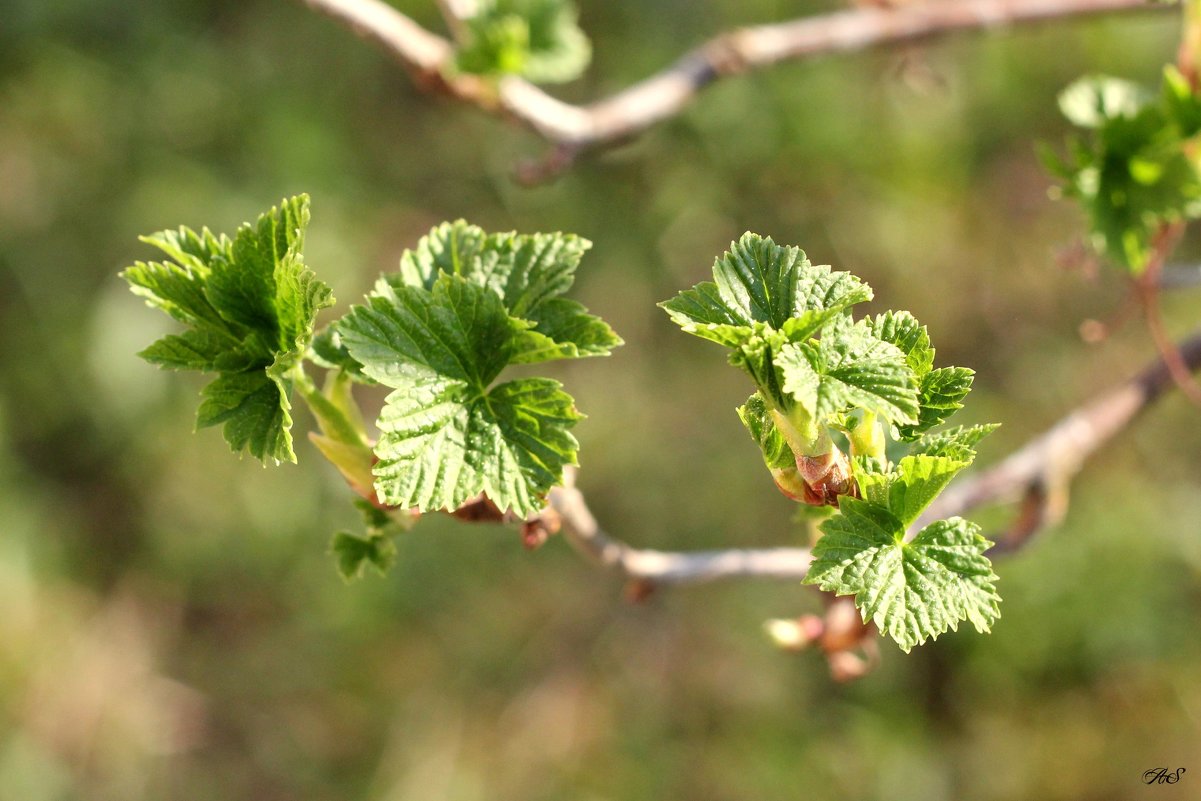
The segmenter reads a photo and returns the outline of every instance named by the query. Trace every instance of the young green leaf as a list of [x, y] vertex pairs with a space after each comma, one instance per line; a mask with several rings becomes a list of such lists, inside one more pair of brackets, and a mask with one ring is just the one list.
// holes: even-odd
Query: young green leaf
[[377, 283], [372, 296], [391, 297], [402, 286], [431, 288], [441, 274], [458, 275], [496, 292], [512, 317], [532, 322], [532, 332], [527, 336], [520, 362], [529, 363], [565, 358], [606, 355], [623, 343], [610, 326], [577, 302], [560, 297], [573, 284], [577, 267], [592, 243], [576, 235], [559, 233], [525, 235], [512, 233], [489, 234], [461, 220], [436, 227], [420, 240], [416, 248], [402, 255], [399, 272], [383, 276]]
[[783, 389], [812, 417], [821, 421], [839, 413], [859, 408], [898, 423], [916, 423], [919, 415], [918, 389], [904, 353], [897, 347], [880, 339], [862, 322], [836, 333], [828, 333], [815, 343], [791, 343], [781, 348], [776, 362], [784, 377]]
[[916, 378], [920, 378], [932, 369], [936, 352], [931, 344], [927, 330], [908, 311], [888, 311], [873, 318], [865, 318], [865, 322], [875, 336], [881, 340], [896, 346], [903, 353]]
[[906, 652], [967, 620], [980, 632], [987, 632], [999, 615], [999, 599], [993, 583], [997, 579], [984, 552], [993, 544], [982, 537], [977, 526], [960, 518], [938, 521], [925, 528], [910, 542], [904, 542], [904, 524], [887, 508], [846, 497], [840, 505], [840, 513], [820, 524], [824, 534], [813, 549], [814, 560], [805, 581], [840, 595], [853, 595], [865, 621], [870, 620]]
[[[772, 239], [747, 232], [728, 250], [713, 266], [714, 282], [703, 282], [672, 299], [659, 304], [686, 332], [730, 346], [740, 345], [754, 333], [755, 323], [762, 323], [776, 331], [784, 331], [790, 341], [801, 341], [813, 335], [827, 322], [851, 306], [872, 299], [871, 289], [850, 273], [832, 271], [829, 266], [813, 266], [799, 248], [777, 246]], [[744, 334], [733, 329], [752, 329]]]
[[1136, 275], [1146, 269], [1155, 234], [1165, 222], [1201, 217], [1201, 175], [1192, 154], [1193, 140], [1201, 128], [1201, 100], [1179, 73], [1169, 69], [1165, 74], [1163, 91], [1157, 96], [1121, 79], [1091, 77], [1076, 82], [1061, 94], [1061, 108], [1071, 121], [1088, 130], [1087, 137], [1071, 140], [1068, 159], [1046, 158], [1053, 174], [1065, 181], [1064, 193], [1077, 199], [1089, 218], [1090, 238], [1096, 251]]
[[857, 472], [856, 477], [863, 497], [870, 502], [887, 509], [905, 526], [910, 526], [956, 475], [970, 464], [970, 460], [960, 461], [945, 457], [920, 454], [903, 457], [893, 470], [886, 472]]
[[135, 293], [189, 327], [186, 332], [166, 336], [141, 353], [147, 361], [169, 369], [192, 369], [219, 374], [205, 389], [197, 420], [198, 427], [222, 424], [224, 437], [235, 452], [246, 450], [262, 461], [295, 461], [291, 433], [289, 374], [309, 349], [317, 311], [334, 303], [328, 286], [317, 280], [302, 260], [304, 233], [309, 217], [308, 197], [303, 195], [285, 201], [259, 217], [256, 223], [242, 225], [233, 241], [205, 230], [198, 234], [186, 228], [160, 232], [142, 239], [163, 251], [172, 261], [137, 263], [121, 273]]
[[462, 72], [494, 76], [517, 74], [537, 83], [560, 83], [573, 80], [581, 75], [591, 58], [591, 45], [578, 25], [576, 7], [568, 0], [480, 0], [477, 14], [465, 21], [465, 37], [457, 53], [456, 66]]
[[936, 368], [921, 376], [919, 384], [919, 397], [920, 411], [916, 423], [897, 426], [901, 441], [913, 441], [930, 429], [944, 422], [963, 406], [963, 401], [970, 392], [974, 377], [974, 371], [961, 367]]
[[973, 461], [976, 454], [975, 445], [998, 428], [1000, 424], [986, 424], [967, 427], [960, 426], [941, 432], [922, 436], [915, 445], [913, 453], [934, 456], [943, 456], [959, 461]]
[[462, 276], [443, 274], [430, 291], [416, 287], [393, 287], [388, 297], [372, 296], [367, 307], [357, 307], [339, 324], [339, 332], [351, 355], [372, 379], [396, 389], [388, 398], [378, 424], [382, 435], [377, 445], [376, 491], [381, 501], [393, 506], [452, 510], [483, 492], [498, 506], [525, 515], [538, 511], [549, 488], [561, 480], [564, 465], [576, 463], [577, 442], [568, 431], [581, 417], [557, 382], [544, 379], [524, 379], [491, 386], [499, 373], [521, 353], [530, 323], [510, 317], [497, 293]]

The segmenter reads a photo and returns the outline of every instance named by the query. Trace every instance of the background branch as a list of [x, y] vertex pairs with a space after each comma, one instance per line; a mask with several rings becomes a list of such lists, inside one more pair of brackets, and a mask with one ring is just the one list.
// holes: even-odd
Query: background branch
[[[453, 51], [452, 43], [420, 26], [381, 0], [303, 0], [308, 6], [327, 15], [384, 48], [410, 70], [422, 88], [439, 90], [495, 113], [516, 119], [556, 147], [545, 161], [526, 170], [523, 178], [535, 181], [570, 165], [575, 156], [587, 150], [622, 141], [682, 112], [704, 88], [719, 78], [785, 62], [921, 40], [955, 32], [1024, 24], [1068, 17], [1171, 7], [1142, 0], [945, 0], [913, 3], [886, 8], [864, 7], [780, 23], [746, 27], [720, 34], [686, 54], [664, 70], [612, 96], [584, 106], [562, 102], [522, 78], [506, 77], [494, 86], [474, 76], [454, 75], [444, 71]], [[442, 0], [443, 9], [459, 5]]]

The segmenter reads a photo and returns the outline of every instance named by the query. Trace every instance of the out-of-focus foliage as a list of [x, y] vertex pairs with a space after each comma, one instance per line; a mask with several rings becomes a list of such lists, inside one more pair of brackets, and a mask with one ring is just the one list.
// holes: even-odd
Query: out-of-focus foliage
[[1047, 150], [1045, 161], [1053, 173], [1065, 181], [1065, 194], [1078, 200], [1088, 216], [1091, 241], [1097, 252], [1136, 275], [1146, 270], [1156, 232], [1163, 223], [1201, 218], [1201, 174], [1195, 140], [1201, 129], [1201, 98], [1174, 67], [1167, 67], [1159, 96], [1128, 80], [1101, 76], [1081, 78], [1062, 92], [1058, 102], [1065, 117], [1074, 124], [1089, 131], [1089, 136], [1069, 139], [1069, 156], [1063, 161]]
[[[1175, 396], [1154, 408], [1084, 470], [1066, 523], [1015, 556], [995, 560], [1006, 612], [988, 637], [965, 631], [894, 658], [857, 685], [833, 686], [818, 655], [780, 655], [761, 635], [762, 619], [816, 611], [809, 587], [739, 583], [658, 594], [637, 607], [621, 601], [621, 587], [554, 540], [530, 554], [513, 531], [428, 519], [398, 537], [394, 570], [346, 585], [323, 551], [331, 530], [362, 530], [341, 479], [297, 436], [298, 465], [268, 471], [187, 427], [204, 379], [161, 373], [130, 355], [172, 329], [131, 296], [115, 273], [141, 255], [135, 236], [184, 223], [229, 231], [279, 198], [308, 190], [319, 213], [306, 233], [306, 262], [331, 284], [341, 311], [438, 221], [465, 217], [490, 230], [572, 230], [595, 242], [572, 291], [628, 341], [613, 357], [555, 369], [590, 416], [573, 430], [582, 443], [580, 483], [605, 527], [643, 546], [681, 548], [788, 544], [803, 538], [733, 410], [746, 399], [745, 379], [671, 324], [654, 302], [707, 277], [714, 257], [745, 229], [804, 244], [810, 258], [855, 270], [889, 307], [911, 309], [939, 345], [939, 359], [978, 370], [965, 422], [1003, 421], [978, 458], [985, 466], [1153, 354], [1137, 326], [1090, 350], [1074, 334], [1078, 320], [1110, 310], [1122, 287], [1054, 268], [1053, 250], [1083, 230], [1077, 210], [1051, 201], [1031, 143], [1064, 136], [1054, 97], [1072, 79], [1101, 70], [1152, 85], [1179, 32], [1171, 13], [1066, 24], [792, 66], [715, 84], [690, 111], [626, 147], [586, 161], [555, 185], [524, 191], [507, 179], [514, 160], [541, 152], [529, 134], [453, 103], [420, 95], [390, 59], [297, 2], [16, 0], [0, 21], [0, 327], [0, 796], [27, 799], [447, 799], [501, 801], [773, 798], [1070, 801], [1188, 793], [1199, 764], [1201, 564], [1201, 432], [1194, 409]], [[592, 98], [645, 76], [718, 29], [817, 9], [762, 0], [666, 3], [586, 3], [581, 23], [596, 44], [593, 67], [571, 96]], [[1181, 335], [1195, 317], [1195, 298], [1165, 296], [1167, 323]], [[1142, 771], [1162, 765], [1190, 768], [1176, 788], [1141, 786]], [[433, 4], [408, 0], [402, 5], [431, 27], [441, 24]], [[381, 388], [357, 387], [365, 403], [382, 404]], [[977, 515], [987, 536], [1005, 515]]]
[[562, 83], [578, 79], [591, 59], [591, 43], [577, 23], [578, 11], [571, 0], [480, 0], [477, 13], [463, 21], [464, 41], [460, 43], [456, 56], [456, 67], [463, 72], [493, 76], [516, 74], [538, 83]]

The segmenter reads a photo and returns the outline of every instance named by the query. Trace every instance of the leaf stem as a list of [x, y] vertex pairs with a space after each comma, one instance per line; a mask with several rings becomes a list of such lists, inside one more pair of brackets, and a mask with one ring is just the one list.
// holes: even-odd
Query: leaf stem
[[[298, 363], [289, 376], [300, 396], [305, 402], [316, 419], [323, 434], [331, 439], [350, 445], [368, 447], [369, 441], [356, 406], [353, 418], [343, 407], [343, 403], [336, 402], [319, 390], [303, 368], [303, 363]], [[348, 398], [349, 392], [344, 388], [339, 390], [336, 381], [330, 388]]]

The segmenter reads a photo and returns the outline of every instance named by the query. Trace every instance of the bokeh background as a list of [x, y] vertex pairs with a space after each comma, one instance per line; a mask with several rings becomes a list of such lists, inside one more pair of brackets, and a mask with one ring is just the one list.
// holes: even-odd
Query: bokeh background
[[[583, 409], [581, 482], [604, 526], [635, 544], [678, 549], [795, 543], [802, 538], [732, 410], [751, 389], [715, 347], [681, 334], [653, 304], [707, 276], [714, 257], [747, 228], [805, 248], [813, 259], [856, 271], [877, 289], [873, 309], [908, 308], [930, 327], [942, 363], [976, 367], [977, 387], [963, 421], [1005, 424], [981, 451], [986, 465], [1154, 355], [1137, 322], [1097, 347], [1080, 342], [1077, 326], [1120, 305], [1122, 281], [1058, 266], [1054, 252], [1080, 236], [1079, 213], [1049, 198], [1033, 145], [1064, 140], [1054, 94], [1078, 75], [1101, 70], [1153, 83], [1174, 49], [1179, 25], [1173, 12], [1061, 23], [779, 68], [720, 83], [682, 116], [536, 190], [510, 181], [513, 163], [543, 151], [531, 135], [448, 100], [424, 96], [384, 54], [292, 0], [5, 0], [0, 14], [0, 797], [33, 801], [69, 799], [721, 800], [790, 798], [1039, 801], [1194, 797], [1201, 780], [1201, 414], [1177, 395], [1163, 400], [1084, 469], [1066, 523], [998, 564], [1004, 615], [990, 637], [963, 630], [905, 656], [888, 644], [878, 671], [853, 685], [834, 685], [820, 656], [777, 653], [762, 634], [761, 621], [818, 609], [816, 594], [795, 584], [734, 584], [661, 592], [639, 606], [624, 602], [618, 581], [579, 560], [561, 540], [527, 553], [513, 531], [428, 519], [401, 540], [394, 572], [345, 585], [327, 551], [331, 532], [358, 522], [339, 479], [301, 436], [298, 464], [269, 470], [230, 455], [216, 430], [191, 431], [200, 377], [156, 372], [133, 355], [171, 325], [128, 293], [116, 272], [150, 252], [135, 236], [182, 223], [228, 231], [291, 192], [313, 195], [308, 260], [346, 308], [432, 224], [461, 216], [491, 229], [570, 230], [594, 240], [575, 293], [628, 341], [612, 358], [552, 368]], [[582, 24], [595, 40], [595, 64], [563, 97], [590, 99], [644, 77], [719, 29], [827, 10], [822, 3], [731, 0], [583, 3]], [[1196, 320], [1196, 293], [1165, 298], [1170, 329], [1182, 336]], [[1142, 786], [1145, 769], [1186, 767], [1177, 787]], [[431, 2], [397, 3], [430, 26], [440, 25]], [[978, 516], [999, 525], [1005, 509]]]

